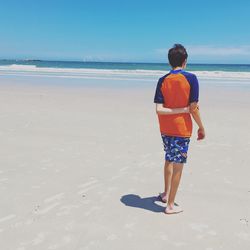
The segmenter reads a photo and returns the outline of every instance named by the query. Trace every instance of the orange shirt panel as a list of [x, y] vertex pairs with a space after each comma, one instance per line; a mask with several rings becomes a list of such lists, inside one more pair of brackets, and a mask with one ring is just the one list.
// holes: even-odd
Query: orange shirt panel
[[[181, 108], [189, 106], [190, 84], [182, 74], [169, 74], [164, 80], [161, 87], [161, 90], [164, 97], [164, 102], [163, 106], [167, 108]], [[192, 133], [192, 122], [191, 117], [189, 113], [182, 113], [184, 114], [164, 115], [158, 115], [160, 125], [160, 129], [161, 133], [171, 136], [190, 137]]]

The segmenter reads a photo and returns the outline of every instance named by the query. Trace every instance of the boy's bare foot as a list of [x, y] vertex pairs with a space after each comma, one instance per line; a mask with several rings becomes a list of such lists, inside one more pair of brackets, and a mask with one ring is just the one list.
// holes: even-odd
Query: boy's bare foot
[[183, 212], [183, 208], [182, 210], [180, 206], [172, 205], [170, 205], [168, 204], [165, 210], [165, 213], [168, 214], [176, 214], [182, 212]]
[[163, 203], [167, 203], [167, 194], [164, 192], [159, 194], [159, 198]]

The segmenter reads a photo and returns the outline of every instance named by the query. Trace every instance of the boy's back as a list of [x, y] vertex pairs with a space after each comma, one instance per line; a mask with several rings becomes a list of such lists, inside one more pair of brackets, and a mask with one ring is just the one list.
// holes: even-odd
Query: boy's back
[[[162, 103], [164, 107], [173, 109], [186, 107], [192, 102], [198, 102], [198, 95], [199, 91], [197, 78], [194, 74], [187, 72], [181, 69], [177, 70], [172, 70], [166, 75], [159, 79], [155, 95], [154, 102], [157, 103]], [[181, 114], [165, 115], [158, 114], [159, 123], [161, 133], [170, 136], [186, 137], [190, 137], [192, 133], [192, 122], [191, 118], [190, 113], [179, 113]]]

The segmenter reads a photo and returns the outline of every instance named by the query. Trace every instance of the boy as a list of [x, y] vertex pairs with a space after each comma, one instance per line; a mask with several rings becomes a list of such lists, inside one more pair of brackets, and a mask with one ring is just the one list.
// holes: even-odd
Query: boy
[[192, 131], [192, 116], [199, 128], [198, 131], [198, 140], [205, 139], [205, 131], [200, 116], [198, 104], [199, 92], [199, 86], [198, 81], [195, 75], [185, 71], [188, 55], [185, 48], [180, 44], [176, 44], [169, 50], [168, 55], [169, 63], [173, 69], [167, 74], [159, 79], [156, 89], [154, 100], [156, 104], [156, 110], [158, 117], [161, 135], [163, 142], [165, 154], [164, 179], [165, 185], [165, 190], [160, 196], [161, 200], [167, 204], [165, 211], [166, 214], [175, 214], [184, 211], [174, 201], [177, 192], [181, 177], [184, 163], [186, 164], [188, 148]]

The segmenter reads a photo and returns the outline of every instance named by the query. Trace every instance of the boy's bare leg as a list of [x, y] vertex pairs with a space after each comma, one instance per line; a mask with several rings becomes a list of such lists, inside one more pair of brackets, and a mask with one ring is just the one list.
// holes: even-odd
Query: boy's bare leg
[[179, 185], [182, 173], [183, 167], [183, 163], [174, 163], [173, 166], [173, 172], [171, 181], [171, 185], [170, 190], [169, 197], [166, 210], [165, 212], [168, 213], [177, 213], [183, 211], [179, 208], [176, 208], [174, 205], [175, 198]]
[[165, 161], [164, 170], [164, 191], [161, 195], [161, 199], [163, 202], [167, 202], [170, 190], [172, 176], [173, 170], [173, 163], [168, 161]]
[[173, 172], [173, 163], [168, 161], [165, 161], [164, 172], [164, 183], [165, 185], [164, 192], [166, 195], [168, 199], [168, 196], [170, 192], [171, 181]]

